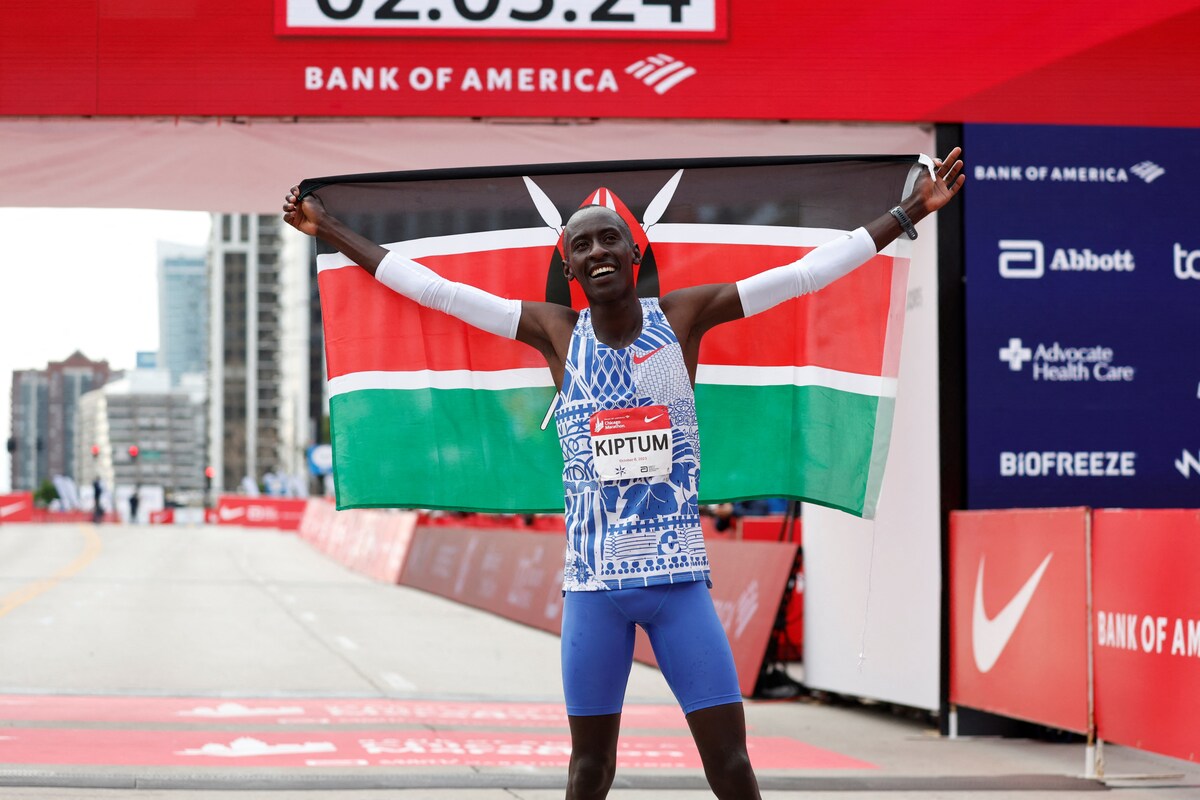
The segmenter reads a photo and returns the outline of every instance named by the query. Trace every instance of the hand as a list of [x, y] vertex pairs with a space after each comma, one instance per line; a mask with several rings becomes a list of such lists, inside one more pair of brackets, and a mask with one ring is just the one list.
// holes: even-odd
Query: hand
[[960, 147], [955, 147], [944, 159], [933, 158], [934, 168], [932, 172], [926, 171], [918, 178], [911, 197], [920, 203], [925, 215], [935, 212], [944, 206], [955, 196], [965, 183], [965, 175], [963, 171], [963, 163], [960, 159], [962, 151]]
[[283, 207], [284, 213], [283, 217], [284, 221], [307, 235], [316, 236], [318, 232], [319, 223], [325, 215], [325, 210], [319, 198], [311, 194], [302, 199], [299, 198], [300, 192], [298, 186], [293, 186], [286, 197]]

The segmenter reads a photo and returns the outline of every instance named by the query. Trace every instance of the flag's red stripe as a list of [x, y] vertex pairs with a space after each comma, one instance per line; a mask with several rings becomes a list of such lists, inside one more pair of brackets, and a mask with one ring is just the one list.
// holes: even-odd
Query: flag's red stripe
[[[445, 315], [425, 309], [380, 285], [362, 270], [353, 268], [323, 271], [319, 277], [330, 378], [367, 370], [400, 371], [427, 369], [495, 370], [544, 366], [540, 353], [527, 346], [484, 333]], [[865, 374], [879, 374], [889, 299], [891, 259], [878, 255], [873, 261], [814, 296], [784, 304], [763, 314], [719, 328], [707, 335], [701, 354], [702, 363], [757, 366], [812, 365]], [[734, 280], [798, 258], [806, 250], [786, 247], [678, 244], [657, 244], [654, 249], [663, 294], [677, 287]], [[512, 250], [421, 258], [422, 263], [451, 280], [461, 281], [509, 298], [543, 300], [552, 247]]]
[[[702, 364], [762, 366], [811, 365], [864, 374], [880, 374], [890, 297], [892, 258], [878, 255], [868, 263], [815, 294], [782, 304], [764, 313], [717, 328], [705, 336], [700, 355]], [[790, 263], [810, 251], [805, 247], [661, 244], [654, 246], [664, 292], [676, 287], [737, 280], [779, 265]]]

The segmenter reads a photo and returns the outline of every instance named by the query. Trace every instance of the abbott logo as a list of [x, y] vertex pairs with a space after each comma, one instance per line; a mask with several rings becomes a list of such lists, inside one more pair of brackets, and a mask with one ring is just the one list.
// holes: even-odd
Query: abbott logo
[[664, 94], [686, 79], [696, 74], [696, 69], [668, 55], [660, 53], [641, 59], [626, 67], [625, 72], [636, 78], [659, 94]]
[[1023, 346], [1021, 338], [1012, 338], [1006, 348], [999, 349], [999, 359], [1008, 363], [1011, 371], [1020, 371], [1025, 362], [1032, 360], [1033, 354], [1031, 349]]
[[1044, 248], [1042, 242], [1035, 240], [1000, 240], [998, 244], [1000, 249], [999, 264], [1000, 275], [1005, 278], [1041, 278], [1044, 273]]
[[1197, 457], [1193, 457], [1192, 453], [1186, 450], [1183, 450], [1180, 458], [1174, 461], [1174, 465], [1179, 472], [1185, 479], [1190, 478], [1193, 470], [1200, 475], [1200, 451], [1197, 451]]

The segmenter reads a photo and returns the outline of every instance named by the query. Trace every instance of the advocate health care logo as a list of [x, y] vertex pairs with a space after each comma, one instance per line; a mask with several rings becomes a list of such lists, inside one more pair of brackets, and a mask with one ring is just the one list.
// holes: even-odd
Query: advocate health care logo
[[999, 360], [1007, 363], [1010, 371], [1024, 373], [1025, 364], [1030, 363], [1029, 375], [1033, 381], [1066, 382], [1085, 382], [1096, 381], [1107, 384], [1133, 382], [1135, 375], [1135, 366], [1114, 364], [1114, 349], [1101, 345], [1063, 346], [1057, 341], [1049, 344], [1039, 343], [1034, 346], [1027, 346], [1020, 337], [1012, 337], [1006, 346], [999, 349]]
[[305, 66], [304, 85], [307, 91], [344, 92], [452, 92], [486, 94], [510, 93], [553, 94], [577, 92], [587, 94], [621, 91], [622, 82], [636, 84], [662, 96], [696, 74], [696, 68], [665, 53], [653, 53], [622, 66], [539, 67], [417, 66], [405, 69], [397, 66]]

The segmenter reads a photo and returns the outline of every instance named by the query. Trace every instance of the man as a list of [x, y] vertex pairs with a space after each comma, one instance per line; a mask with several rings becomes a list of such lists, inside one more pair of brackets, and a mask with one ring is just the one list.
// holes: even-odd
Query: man
[[284, 200], [284, 220], [306, 234], [320, 237], [391, 288], [425, 306], [447, 312], [479, 328], [535, 347], [545, 357], [558, 392], [555, 417], [564, 457], [565, 514], [568, 532], [564, 588], [562, 669], [572, 743], [567, 800], [606, 798], [614, 776], [621, 707], [632, 658], [635, 624], [646, 629], [661, 669], [684, 711], [714, 793], [723, 800], [760, 797], [747, 753], [744, 715], [730, 648], [708, 595], [709, 574], [698, 509], [699, 439], [692, 391], [702, 336], [715, 326], [762, 311], [786, 300], [821, 288], [866, 261], [904, 232], [915, 239], [914, 223], [944, 206], [965, 182], [957, 148], [918, 178], [911, 196], [870, 223], [811, 252], [801, 260], [732, 284], [713, 284], [675, 290], [659, 298], [638, 299], [633, 273], [642, 256], [621, 216], [602, 206], [587, 206], [568, 219], [561, 242], [565, 277], [579, 283], [589, 303], [583, 311], [551, 303], [509, 300], [451, 281], [358, 235], [328, 213], [315, 195], [301, 199], [295, 186]]

